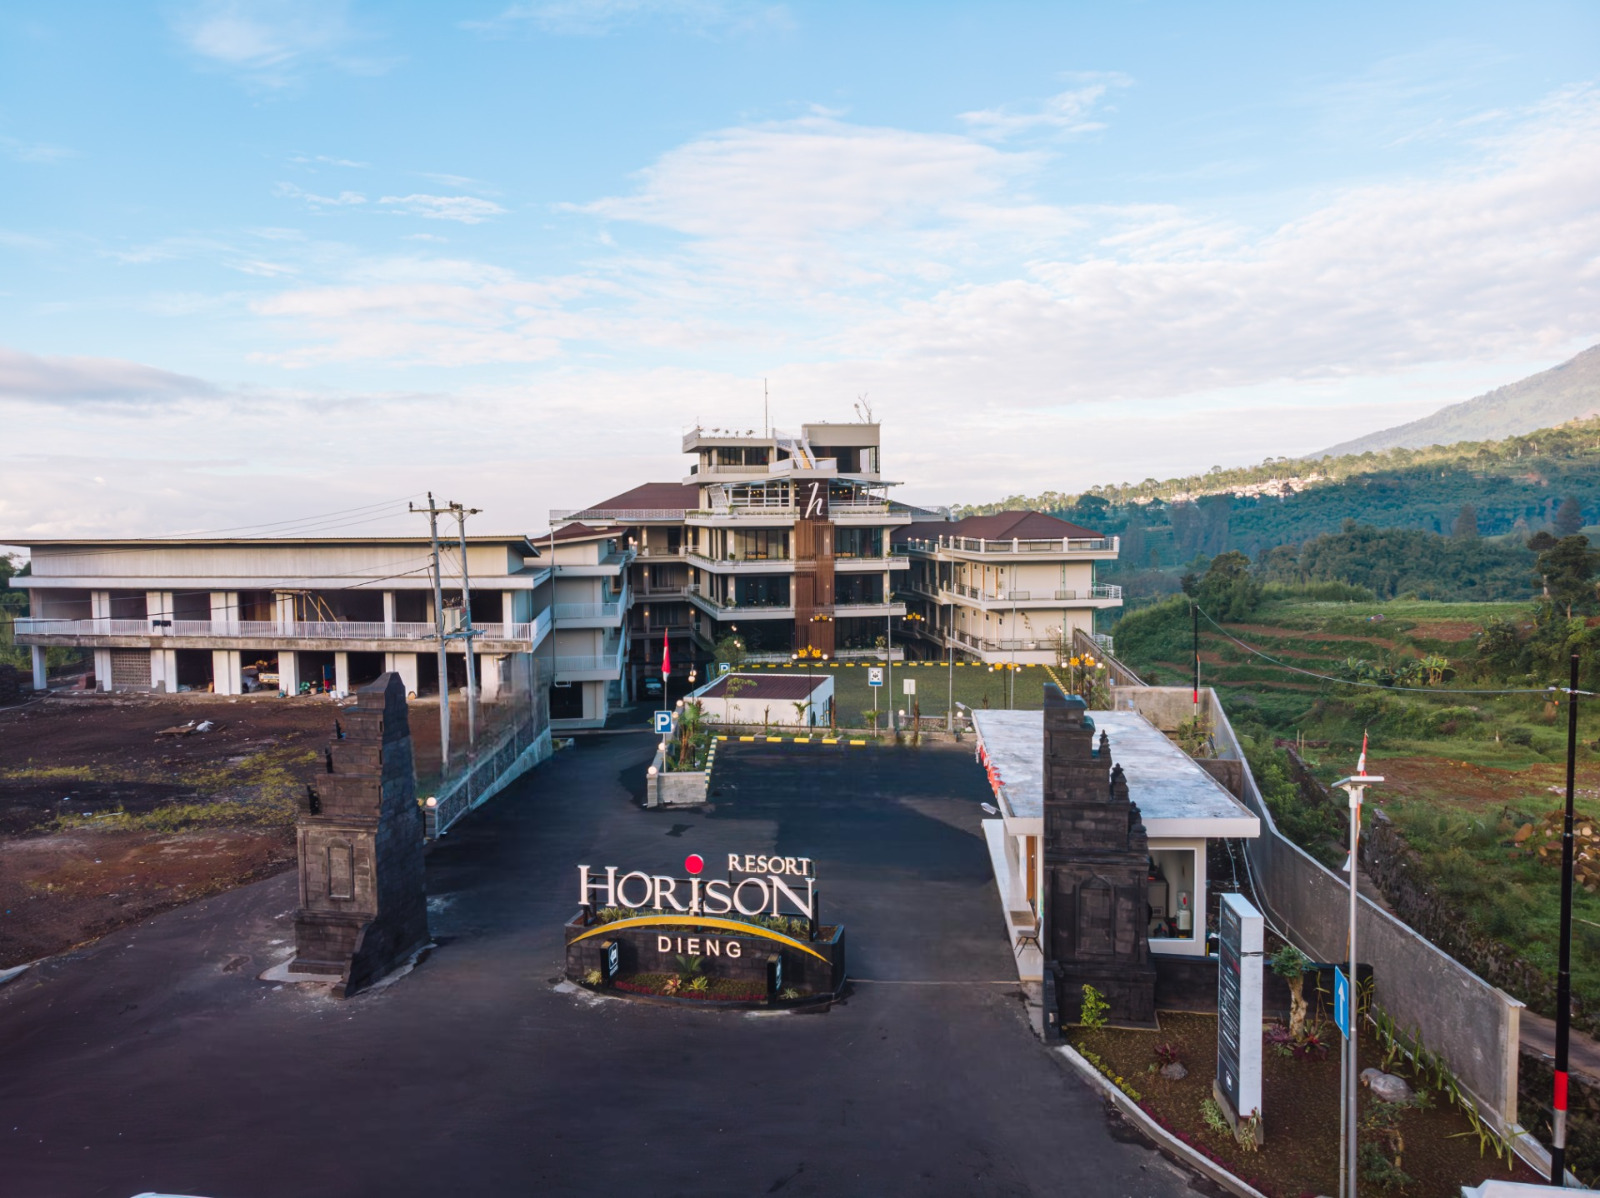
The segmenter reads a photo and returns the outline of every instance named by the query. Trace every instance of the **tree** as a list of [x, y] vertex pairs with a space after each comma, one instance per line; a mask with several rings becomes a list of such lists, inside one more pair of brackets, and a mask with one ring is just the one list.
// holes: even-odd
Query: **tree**
[[1452, 527], [1452, 534], [1455, 538], [1467, 540], [1476, 539], [1480, 535], [1476, 510], [1472, 504], [1467, 503], [1462, 505]]
[[742, 641], [737, 635], [729, 634], [719, 639], [715, 644], [714, 653], [715, 662], [727, 664], [732, 671], [737, 669], [745, 662], [745, 649]]
[[1595, 551], [1583, 535], [1565, 536], [1538, 556], [1536, 569], [1551, 600], [1565, 609], [1567, 619], [1571, 619], [1575, 607], [1586, 609], [1595, 605], [1595, 574], [1600, 565], [1600, 552]]
[[1556, 536], [1564, 538], [1578, 534], [1584, 523], [1581, 503], [1574, 496], [1567, 496], [1560, 505], [1553, 520], [1553, 528]]
[[1213, 558], [1205, 575], [1186, 589], [1210, 615], [1220, 620], [1243, 620], [1253, 614], [1261, 599], [1261, 587], [1251, 574], [1249, 557], [1237, 551], [1228, 551]]
[[1294, 1042], [1299, 1043], [1304, 1041], [1307, 1005], [1304, 995], [1304, 975], [1311, 966], [1311, 960], [1294, 945], [1285, 943], [1270, 959], [1270, 965], [1274, 973], [1286, 980], [1290, 994], [1290, 1031]]

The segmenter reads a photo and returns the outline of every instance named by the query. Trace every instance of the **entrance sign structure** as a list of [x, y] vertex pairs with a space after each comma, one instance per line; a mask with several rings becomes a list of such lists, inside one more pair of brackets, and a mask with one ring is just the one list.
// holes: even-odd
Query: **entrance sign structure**
[[1243, 896], [1231, 893], [1221, 896], [1219, 923], [1218, 1007], [1218, 1063], [1213, 1088], [1235, 1128], [1244, 1120], [1259, 1143], [1261, 1138], [1262, 1038], [1262, 1005], [1264, 921], [1260, 912]]
[[682, 864], [689, 877], [579, 865], [579, 912], [566, 926], [566, 974], [570, 980], [610, 986], [639, 974], [678, 973], [693, 961], [692, 971], [710, 980], [726, 979], [760, 983], [768, 1001], [777, 1001], [790, 986], [801, 1002], [835, 998], [846, 980], [844, 927], [822, 925], [814, 864], [810, 858], [754, 854], [728, 854], [725, 878], [702, 878], [706, 861], [692, 852]]

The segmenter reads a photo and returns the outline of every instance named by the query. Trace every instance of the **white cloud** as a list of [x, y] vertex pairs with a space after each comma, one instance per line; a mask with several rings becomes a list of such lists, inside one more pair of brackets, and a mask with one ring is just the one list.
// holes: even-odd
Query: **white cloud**
[[794, 23], [786, 6], [728, 0], [546, 0], [542, 2], [513, 4], [491, 19], [463, 22], [463, 27], [488, 35], [504, 35], [519, 27], [531, 26], [551, 35], [601, 36], [631, 25], [649, 20], [666, 21], [699, 33], [721, 30], [747, 32], [763, 28], [790, 29]]
[[36, 356], [0, 346], [0, 398], [46, 404], [103, 403], [141, 403], [211, 395], [216, 389], [203, 381], [129, 361], [108, 358]]
[[7, 135], [0, 135], [0, 152], [17, 161], [26, 163], [45, 164], [55, 163], [78, 156], [76, 151], [62, 147], [41, 143], [29, 142]]
[[1031, 155], [1002, 152], [964, 137], [852, 125], [826, 114], [791, 121], [726, 129], [699, 138], [667, 154], [640, 174], [642, 187], [632, 196], [606, 198], [581, 206], [580, 210], [610, 219], [650, 224], [711, 240], [804, 242], [815, 238], [939, 222], [958, 214], [952, 210], [1002, 195], [1009, 181], [1038, 165]]
[[271, 91], [296, 84], [305, 67], [324, 63], [353, 74], [378, 74], [392, 66], [394, 60], [356, 53], [354, 46], [371, 39], [348, 19], [348, 0], [200, 0], [175, 16], [172, 27], [187, 47], [209, 65], [232, 71], [253, 85]]
[[363, 194], [349, 190], [341, 190], [337, 196], [325, 196], [309, 192], [290, 182], [278, 182], [273, 189], [273, 194], [280, 197], [300, 199], [313, 208], [355, 206], [367, 203], [367, 199]]
[[1070, 76], [1080, 85], [1049, 97], [1035, 108], [1025, 109], [1003, 106], [959, 114], [959, 118], [979, 136], [998, 140], [1038, 131], [1064, 136], [1100, 131], [1107, 127], [1104, 122], [1092, 117], [1111, 88], [1128, 86], [1132, 81], [1127, 76], [1113, 72], [1092, 72]]
[[309, 165], [319, 164], [352, 169], [365, 169], [369, 167], [369, 163], [323, 155], [308, 156], [304, 155], [291, 156], [289, 161], [298, 165]]
[[468, 224], [478, 224], [492, 216], [504, 214], [507, 210], [491, 201], [469, 196], [439, 196], [423, 194], [414, 194], [406, 196], [384, 196], [379, 203], [395, 206], [406, 213], [430, 219], [448, 220]]

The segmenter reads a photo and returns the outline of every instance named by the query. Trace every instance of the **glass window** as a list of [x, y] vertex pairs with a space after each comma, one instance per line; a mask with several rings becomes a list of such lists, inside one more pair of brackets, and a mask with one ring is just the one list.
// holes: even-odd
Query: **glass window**
[[1174, 939], [1191, 940], [1195, 937], [1196, 874], [1194, 849], [1156, 849], [1151, 851], [1147, 892], [1149, 939]]

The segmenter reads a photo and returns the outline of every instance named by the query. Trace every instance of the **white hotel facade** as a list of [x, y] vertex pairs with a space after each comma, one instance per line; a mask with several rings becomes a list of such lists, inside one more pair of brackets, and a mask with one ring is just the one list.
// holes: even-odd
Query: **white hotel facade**
[[[798, 434], [696, 428], [682, 437], [689, 471], [678, 481], [644, 484], [586, 508], [555, 512], [545, 534], [467, 537], [476, 672], [486, 700], [514, 670], [548, 688], [551, 725], [557, 730], [599, 726], [660, 673], [663, 640], [670, 645], [674, 689], [707, 666], [721, 637], [736, 636], [750, 660], [785, 661], [801, 649], [837, 660], [946, 656], [982, 661], [1051, 662], [1074, 627], [1092, 631], [1095, 610], [1120, 605], [1120, 590], [1094, 581], [1095, 564], [1116, 558], [1117, 540], [1039, 513], [1015, 512], [951, 522], [943, 515], [890, 501], [877, 423], [806, 424]], [[252, 680], [292, 695], [309, 687], [343, 693], [392, 668], [416, 695], [438, 692], [437, 639], [430, 545], [426, 537], [12, 540], [31, 556], [29, 614], [15, 623], [15, 641], [34, 647], [35, 687], [45, 687], [44, 649], [58, 644], [92, 651], [96, 689], [241, 691]], [[447, 632], [462, 624], [459, 547], [447, 541], [441, 558]], [[465, 684], [465, 639], [449, 638], [445, 681], [452, 689]]]

